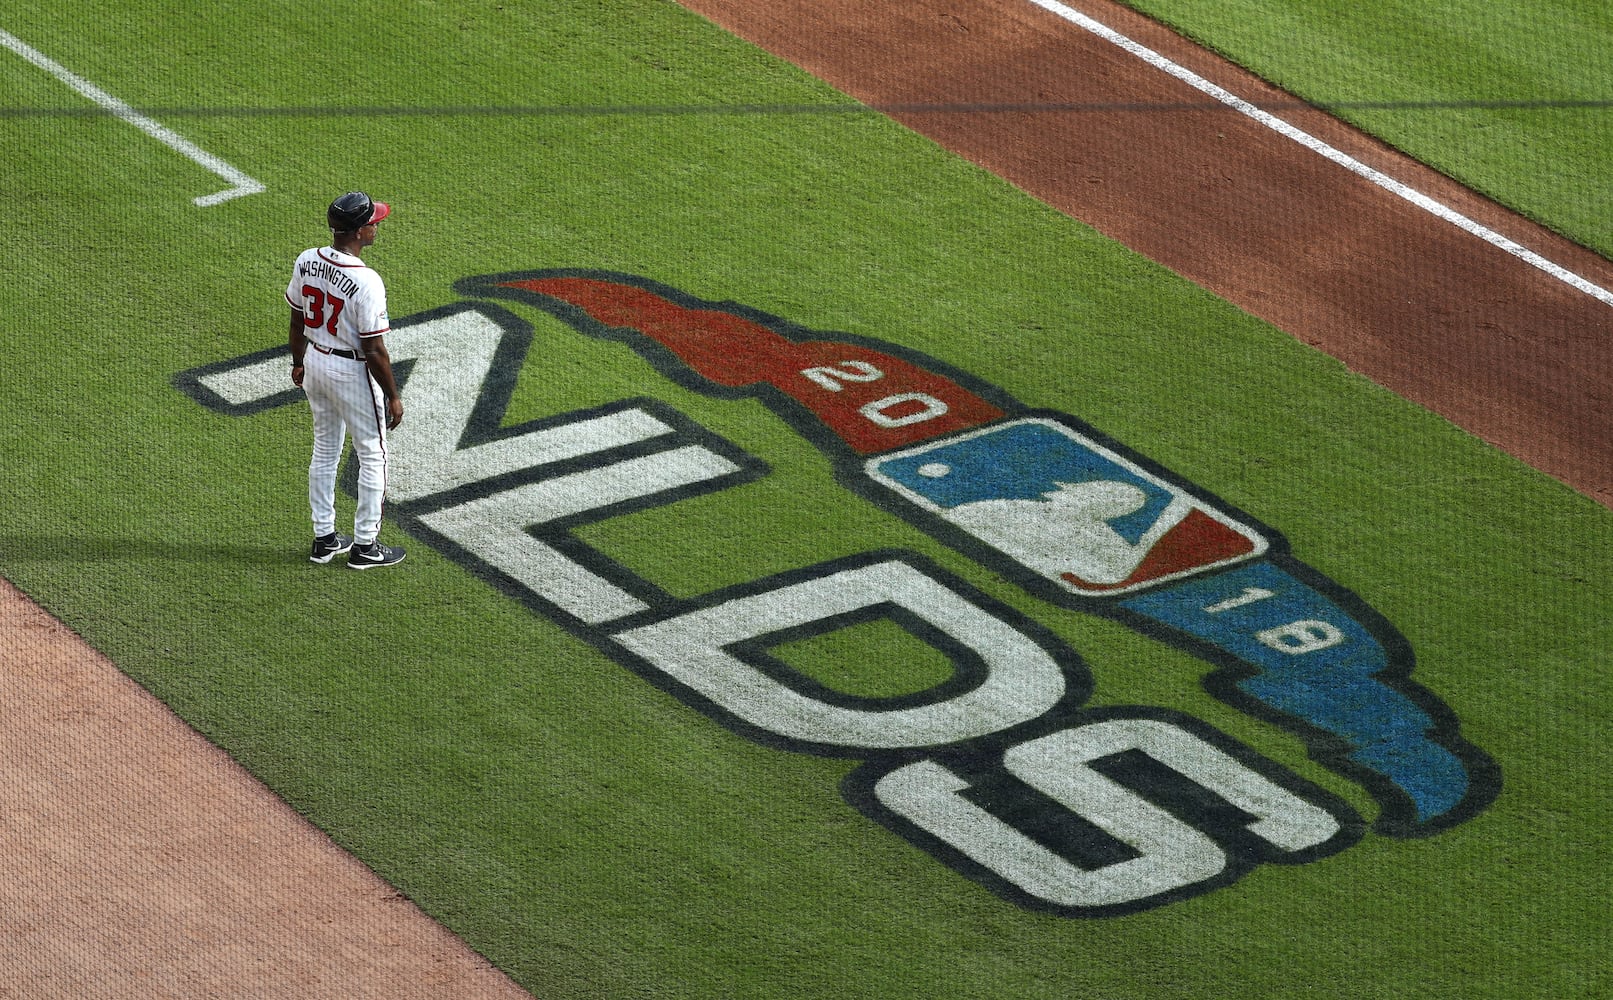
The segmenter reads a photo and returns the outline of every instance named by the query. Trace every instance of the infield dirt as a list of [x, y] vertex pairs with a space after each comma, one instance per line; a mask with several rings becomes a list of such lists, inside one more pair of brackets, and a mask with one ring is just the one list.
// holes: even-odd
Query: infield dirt
[[[1607, 506], [1613, 504], [1613, 308], [1239, 113], [1111, 43], [1032, 4], [961, 0], [883, 4], [684, 0], [683, 5], [805, 70], [1060, 209]], [[1613, 263], [1474, 193], [1117, 3], [1082, 0], [1081, 12], [1331, 146], [1603, 288], [1613, 288]]]

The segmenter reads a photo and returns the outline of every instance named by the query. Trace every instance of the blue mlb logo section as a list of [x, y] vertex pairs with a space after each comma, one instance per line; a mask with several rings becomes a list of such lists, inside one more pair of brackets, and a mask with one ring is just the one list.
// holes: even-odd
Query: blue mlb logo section
[[1044, 501], [1072, 486], [1091, 483], [1120, 484], [1136, 509], [1105, 520], [1111, 529], [1135, 544], [1156, 524], [1177, 494], [1090, 448], [1062, 428], [1035, 420], [1003, 425], [969, 437], [942, 442], [871, 462], [870, 471], [945, 510], [983, 501]]
[[865, 467], [874, 480], [1066, 590], [1088, 595], [1115, 595], [1256, 556], [1267, 548], [1259, 534], [1052, 418], [1030, 417], [918, 446], [868, 461]]

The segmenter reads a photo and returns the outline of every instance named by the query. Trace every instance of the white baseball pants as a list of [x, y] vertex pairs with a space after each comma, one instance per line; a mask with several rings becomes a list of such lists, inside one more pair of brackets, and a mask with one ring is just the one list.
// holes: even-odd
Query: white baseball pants
[[365, 361], [326, 354], [310, 346], [304, 358], [304, 389], [310, 404], [313, 420], [313, 453], [309, 468], [309, 499], [315, 536], [323, 536], [335, 530], [335, 487], [346, 434], [350, 433], [358, 466], [357, 498], [353, 536], [356, 545], [366, 545], [376, 540], [379, 532], [387, 473], [385, 407], [381, 389], [369, 375]]

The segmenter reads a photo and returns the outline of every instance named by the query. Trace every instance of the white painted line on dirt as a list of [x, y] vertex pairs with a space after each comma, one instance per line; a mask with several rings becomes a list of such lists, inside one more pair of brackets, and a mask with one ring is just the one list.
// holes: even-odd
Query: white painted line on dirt
[[86, 80], [73, 73], [4, 30], [0, 30], [0, 44], [51, 75], [116, 117], [137, 128], [222, 178], [232, 186], [225, 190], [193, 199], [194, 204], [203, 207], [212, 206], [237, 197], [263, 192], [265, 185], [145, 115]]
[[1086, 15], [1054, 0], [1028, 0], [1034, 4], [1103, 39], [1237, 111], [1431, 214], [1512, 255], [1576, 289], [1612, 306], [1613, 293], [1532, 251], [1513, 240], [1484, 226], [1425, 194], [1351, 157], [1343, 152], [1260, 108]]

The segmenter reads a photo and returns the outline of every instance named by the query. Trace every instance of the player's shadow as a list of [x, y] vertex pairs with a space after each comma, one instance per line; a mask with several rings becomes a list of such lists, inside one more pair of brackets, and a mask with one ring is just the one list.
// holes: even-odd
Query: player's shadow
[[10, 535], [0, 537], [0, 568], [11, 562], [73, 562], [87, 564], [142, 561], [155, 559], [167, 562], [200, 563], [222, 560], [235, 565], [271, 565], [308, 561], [307, 543], [298, 536], [288, 537], [284, 542], [259, 543], [237, 540], [173, 540], [108, 536]]

